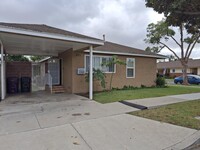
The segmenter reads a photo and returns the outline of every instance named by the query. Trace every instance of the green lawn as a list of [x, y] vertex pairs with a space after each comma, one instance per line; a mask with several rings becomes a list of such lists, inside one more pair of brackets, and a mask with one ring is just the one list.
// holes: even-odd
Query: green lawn
[[154, 97], [158, 97], [170, 95], [184, 94], [189, 93], [195, 93], [200, 92], [200, 88], [198, 87], [191, 87], [173, 86], [169, 86], [165, 88], [142, 88], [131, 90], [116, 90], [109, 92], [94, 93], [94, 100], [95, 100], [101, 103], [107, 103], [114, 102], [122, 100], [129, 100], [147, 98]]
[[174, 104], [169, 105], [158, 108], [147, 110], [133, 112], [130, 114], [138, 116], [155, 120], [163, 122], [165, 122], [181, 126], [195, 129], [200, 130], [200, 120], [199, 120], [194, 117], [200, 116], [200, 100], [194, 100], [196, 101], [192, 101]]

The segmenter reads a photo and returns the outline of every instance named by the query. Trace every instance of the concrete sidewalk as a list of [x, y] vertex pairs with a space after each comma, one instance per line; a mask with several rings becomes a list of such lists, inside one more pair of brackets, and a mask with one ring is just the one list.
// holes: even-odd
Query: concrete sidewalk
[[37, 149], [42, 150], [64, 150], [62, 149], [71, 150], [132, 150], [136, 149], [145, 150], [159, 150], [164, 149], [181, 142], [191, 136], [197, 132], [196, 130], [175, 126], [170, 124], [162, 123], [155, 121], [125, 114], [120, 114], [122, 115], [117, 115], [105, 117], [101, 117], [96, 119], [84, 120], [79, 122], [66, 124], [58, 126], [41, 128], [39, 127], [40, 121], [38, 122], [38, 126], [34, 129], [27, 131], [23, 131], [15, 133], [11, 133], [0, 135], [0, 149], [5, 150], [33, 150]]
[[129, 102], [130, 103], [144, 106], [148, 108], [152, 108], [161, 106], [171, 104], [183, 102], [188, 101], [196, 100], [200, 99], [200, 93], [194, 93], [192, 94], [188, 94], [176, 95], [160, 97], [153, 98], [149, 98], [133, 100], [125, 100], [125, 102]]
[[117, 102], [104, 105], [90, 100], [70, 100], [66, 101], [54, 102], [35, 104], [14, 104], [10, 105], [0, 104], [0, 135], [10, 134], [35, 130], [42, 128], [46, 128], [58, 126], [77, 122], [109, 116], [123, 114], [128, 112], [137, 111], [138, 109], [127, 106]]
[[[196, 138], [194, 135], [198, 135], [198, 131], [165, 123], [160, 122], [125, 114], [128, 112], [137, 111], [138, 109], [124, 105], [118, 102], [107, 104], [102, 104], [86, 99], [80, 100], [84, 98], [79, 99], [55, 102], [48, 102], [36, 104], [0, 104], [0, 149], [7, 150], [33, 150], [37, 149], [42, 150], [64, 150], [62, 149], [71, 150], [105, 150], [109, 149], [122, 150], [132, 150], [136, 149], [145, 150], [155, 150], [166, 149], [171, 147], [175, 148], [186, 147], [193, 143]], [[184, 101], [179, 96], [166, 98], [169, 99], [177, 100], [177, 102]], [[194, 98], [198, 98], [199, 94], [191, 96], [182, 96], [188, 100]], [[155, 99], [151, 104], [153, 106], [158, 103]], [[163, 105], [165, 100], [161, 98]]]

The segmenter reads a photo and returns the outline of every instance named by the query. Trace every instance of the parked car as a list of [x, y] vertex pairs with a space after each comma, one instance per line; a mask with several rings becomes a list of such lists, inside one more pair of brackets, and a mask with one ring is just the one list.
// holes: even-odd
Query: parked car
[[[189, 85], [190, 84], [200, 84], [200, 76], [196, 75], [187, 75]], [[180, 83], [181, 85], [183, 82], [183, 77], [182, 76], [178, 76], [180, 77], [176, 77], [174, 80], [175, 85], [176, 84]]]

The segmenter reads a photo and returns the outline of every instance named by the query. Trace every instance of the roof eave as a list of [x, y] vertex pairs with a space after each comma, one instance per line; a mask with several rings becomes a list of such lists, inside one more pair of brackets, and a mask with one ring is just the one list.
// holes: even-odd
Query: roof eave
[[86, 38], [81, 38], [73, 36], [68, 36], [64, 35], [56, 34], [45, 32], [40, 32], [29, 30], [16, 28], [4, 26], [2, 25], [0, 25], [0, 32], [15, 34], [18, 34], [32, 36], [46, 38], [61, 40], [69, 41], [72, 42], [76, 42], [88, 44], [99, 45], [104, 45], [104, 41], [102, 40], [98, 40]]
[[[103, 51], [94, 51], [96, 50], [93, 51], [94, 53], [105, 54], [119, 55], [134, 56], [143, 57], [147, 57], [159, 59], [164, 59], [167, 57], [163, 56], [150, 55], [140, 54], [126, 53], [119, 52], [115, 52], [105, 51], [107, 52]], [[89, 50], [85, 50], [84, 52], [89, 52]]]

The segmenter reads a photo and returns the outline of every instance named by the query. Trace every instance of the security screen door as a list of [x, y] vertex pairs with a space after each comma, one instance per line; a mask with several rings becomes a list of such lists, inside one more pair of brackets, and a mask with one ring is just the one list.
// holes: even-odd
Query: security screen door
[[50, 59], [48, 62], [48, 70], [50, 74], [52, 77], [52, 84], [55, 85], [60, 85], [60, 59]]

